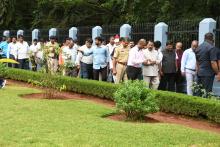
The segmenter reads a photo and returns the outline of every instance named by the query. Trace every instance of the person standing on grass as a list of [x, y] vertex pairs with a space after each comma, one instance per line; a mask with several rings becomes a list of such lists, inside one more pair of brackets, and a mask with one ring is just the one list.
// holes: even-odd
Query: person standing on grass
[[176, 43], [176, 47], [177, 63], [177, 71], [175, 80], [176, 88], [176, 92], [183, 93], [184, 93], [185, 89], [184, 86], [185, 88], [185, 78], [182, 76], [181, 71], [181, 61], [183, 53], [183, 46], [182, 42], [178, 42]]
[[45, 42], [44, 39], [40, 39], [40, 41], [36, 44], [38, 45], [36, 54], [36, 58], [37, 70], [38, 72], [44, 65], [44, 55], [43, 54], [45, 46]]
[[62, 57], [64, 61], [64, 64], [63, 75], [67, 76], [76, 77], [78, 76], [78, 71], [76, 63], [77, 55], [77, 48], [75, 48], [73, 39], [70, 39], [69, 45], [63, 48], [62, 51]]
[[3, 37], [2, 40], [3, 40], [0, 44], [0, 49], [2, 52], [1, 58], [9, 58], [9, 50], [8, 46], [11, 41], [11, 38], [9, 37]]
[[[93, 79], [93, 56], [92, 54], [88, 56], [85, 56], [81, 53], [83, 52], [78, 52], [77, 59], [77, 65], [79, 70], [80, 68], [81, 74], [81, 78], [86, 79]], [[88, 52], [92, 47], [93, 42], [92, 38], [87, 38], [85, 43], [86, 44], [81, 47], [80, 46], [80, 50], [82, 50]]]
[[32, 71], [37, 71], [37, 70], [36, 55], [39, 47], [38, 42], [38, 40], [36, 39], [34, 39], [32, 45], [30, 46], [30, 50], [29, 50], [31, 66]]
[[88, 56], [92, 54], [93, 56], [93, 76], [94, 80], [99, 80], [99, 74], [101, 74], [101, 77], [102, 81], [107, 81], [107, 66], [109, 62], [109, 55], [107, 47], [103, 46], [102, 43], [102, 38], [100, 37], [96, 37], [95, 40], [95, 46], [91, 47], [93, 48], [89, 50], [78, 49], [83, 53], [84, 56]]
[[70, 43], [71, 39], [72, 38], [67, 37], [64, 41], [63, 45], [60, 49], [59, 58], [59, 65], [63, 65], [64, 64], [63, 61], [64, 63], [62, 56], [62, 52], [63, 48], [68, 47]]
[[[9, 53], [9, 58], [17, 61], [18, 51], [16, 44], [17, 42], [17, 38], [16, 37], [12, 37], [12, 41], [13, 42], [9, 43], [8, 47]], [[18, 67], [17, 64], [9, 64], [9, 67], [17, 68]]]
[[115, 49], [113, 57], [113, 75], [117, 76], [116, 77], [116, 79], [115, 83], [118, 84], [123, 81], [127, 81], [127, 75], [126, 71], [128, 59], [130, 47], [129, 46], [129, 39], [127, 38], [123, 38], [121, 41], [121, 46], [115, 48]]
[[18, 59], [19, 65], [18, 65], [20, 69], [30, 70], [29, 69], [29, 51], [30, 49], [28, 44], [25, 40], [24, 42], [24, 38], [23, 35], [18, 35], [18, 42], [16, 44], [18, 52]]
[[193, 95], [192, 88], [194, 82], [196, 82], [197, 75], [196, 74], [196, 57], [195, 52], [198, 47], [198, 41], [194, 40], [193, 42], [192, 40], [191, 48], [184, 51], [181, 61], [181, 70], [182, 76], [185, 76], [186, 77], [187, 87], [187, 94], [189, 95]]
[[108, 49], [109, 55], [109, 64], [108, 73], [108, 77], [109, 77], [111, 78], [107, 80], [110, 82], [113, 82], [114, 81], [112, 72], [113, 68], [113, 60], [112, 56], [111, 56], [114, 50], [115, 46], [115, 40], [114, 36], [111, 36], [109, 40], [109, 43], [106, 45]]
[[146, 44], [146, 40], [144, 39], [140, 39], [137, 45], [138, 46], [136, 46], [131, 49], [130, 49], [129, 53], [127, 69], [127, 75], [129, 80], [141, 80], [142, 72], [142, 63], [144, 62], [144, 58], [143, 49], [145, 48]]
[[196, 51], [197, 64], [198, 72], [198, 84], [203, 86], [203, 87], [206, 91], [207, 92], [212, 92], [212, 89], [215, 75], [219, 75], [220, 73], [218, 66], [218, 56], [216, 48], [214, 46], [214, 36], [212, 33], [208, 33], [206, 34], [205, 35], [205, 41], [200, 45]]
[[166, 44], [166, 46], [165, 50], [162, 51], [163, 56], [162, 63], [161, 78], [160, 87], [159, 85], [159, 90], [166, 90], [175, 92], [175, 79], [177, 68], [177, 57], [174, 49], [173, 48], [173, 43], [168, 41]]
[[58, 43], [56, 42], [56, 38], [55, 36], [51, 36], [50, 38], [50, 42], [47, 43], [46, 46], [45, 50], [46, 54], [45, 54], [47, 62], [47, 66], [48, 70], [49, 73], [54, 74], [57, 72], [58, 68], [58, 57], [60, 52], [60, 48]]
[[159, 56], [158, 51], [154, 49], [154, 42], [152, 41], [148, 41], [148, 48], [144, 50], [143, 51], [144, 55], [144, 59], [145, 59], [143, 63], [143, 80], [148, 84], [150, 89], [158, 89], [159, 84], [160, 82], [158, 74], [159, 74], [159, 65], [161, 62]]

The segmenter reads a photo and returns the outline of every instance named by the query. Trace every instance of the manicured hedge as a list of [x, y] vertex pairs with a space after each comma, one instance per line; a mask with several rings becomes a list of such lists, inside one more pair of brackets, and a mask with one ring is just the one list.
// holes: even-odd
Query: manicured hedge
[[[170, 112], [183, 115], [195, 117], [203, 117], [207, 119], [215, 122], [220, 124], [220, 101], [201, 98], [199, 97], [189, 96], [182, 94], [175, 93], [162, 91], [152, 91], [156, 96], [159, 101], [160, 109], [165, 112]], [[109, 99], [113, 100], [113, 95], [116, 90], [121, 86], [109, 83], [97, 81], [89, 80], [60, 76], [46, 76], [49, 80], [53, 80], [53, 83], [56, 83], [51, 88], [57, 88], [65, 85], [67, 91], [71, 91], [100, 97], [101, 98]], [[0, 76], [11, 79], [27, 82], [31, 80], [40, 82], [44, 80], [45, 76], [41, 73], [23, 70], [17, 69], [9, 68], [5, 71], [0, 70]]]

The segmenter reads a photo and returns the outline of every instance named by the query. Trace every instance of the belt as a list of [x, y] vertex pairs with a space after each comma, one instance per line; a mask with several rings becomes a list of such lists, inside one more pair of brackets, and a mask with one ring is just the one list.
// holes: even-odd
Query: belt
[[193, 71], [197, 71], [195, 69], [185, 68], [185, 69]]
[[118, 64], [127, 65], [127, 62], [117, 62]]

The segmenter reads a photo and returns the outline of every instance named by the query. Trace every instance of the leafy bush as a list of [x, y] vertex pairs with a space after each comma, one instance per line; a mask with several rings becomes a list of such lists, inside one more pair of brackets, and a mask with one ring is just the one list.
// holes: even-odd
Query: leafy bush
[[114, 97], [118, 110], [123, 110], [125, 113], [127, 118], [133, 120], [142, 120], [146, 114], [147, 114], [159, 111], [159, 108], [155, 98], [155, 95], [148, 89], [146, 89], [146, 84], [142, 81], [129, 81], [124, 83], [122, 88], [119, 89], [115, 92]]
[[195, 84], [194, 82], [192, 86], [192, 90], [194, 94], [195, 95], [201, 97], [210, 99], [214, 99], [218, 100], [219, 98], [218, 97], [214, 95], [215, 94], [211, 92], [207, 92], [205, 88], [204, 90], [204, 88], [201, 84], [197, 84], [195, 81]]
[[[156, 91], [152, 90], [157, 100], [161, 111], [195, 117], [202, 117], [220, 124], [220, 100], [205, 99], [200, 97], [190, 96], [184, 94], [180, 94], [171, 92], [161, 91]], [[53, 80], [55, 84], [51, 85], [51, 88], [57, 89], [65, 85], [65, 89], [68, 91], [96, 96], [107, 99], [113, 100], [114, 94], [118, 89], [122, 88], [122, 86], [118, 84], [113, 84], [105, 82], [89, 80], [79, 79], [70, 77], [58, 76], [48, 76], [48, 80]], [[2, 69], [0, 65], [0, 77], [2, 77], [27, 82], [31, 80], [34, 80], [36, 84], [39, 83], [43, 83], [45, 77], [43, 73], [29, 71], [25, 70], [10, 68]]]

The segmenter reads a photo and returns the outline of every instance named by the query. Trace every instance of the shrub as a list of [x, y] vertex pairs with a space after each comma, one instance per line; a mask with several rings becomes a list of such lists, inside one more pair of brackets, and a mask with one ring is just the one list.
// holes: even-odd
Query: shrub
[[118, 110], [123, 110], [125, 113], [127, 118], [133, 120], [142, 120], [146, 114], [147, 114], [159, 111], [159, 108], [155, 98], [155, 95], [150, 90], [146, 88], [146, 84], [142, 81], [128, 81], [123, 84], [123, 87], [117, 90], [114, 95], [114, 99], [116, 103]]

